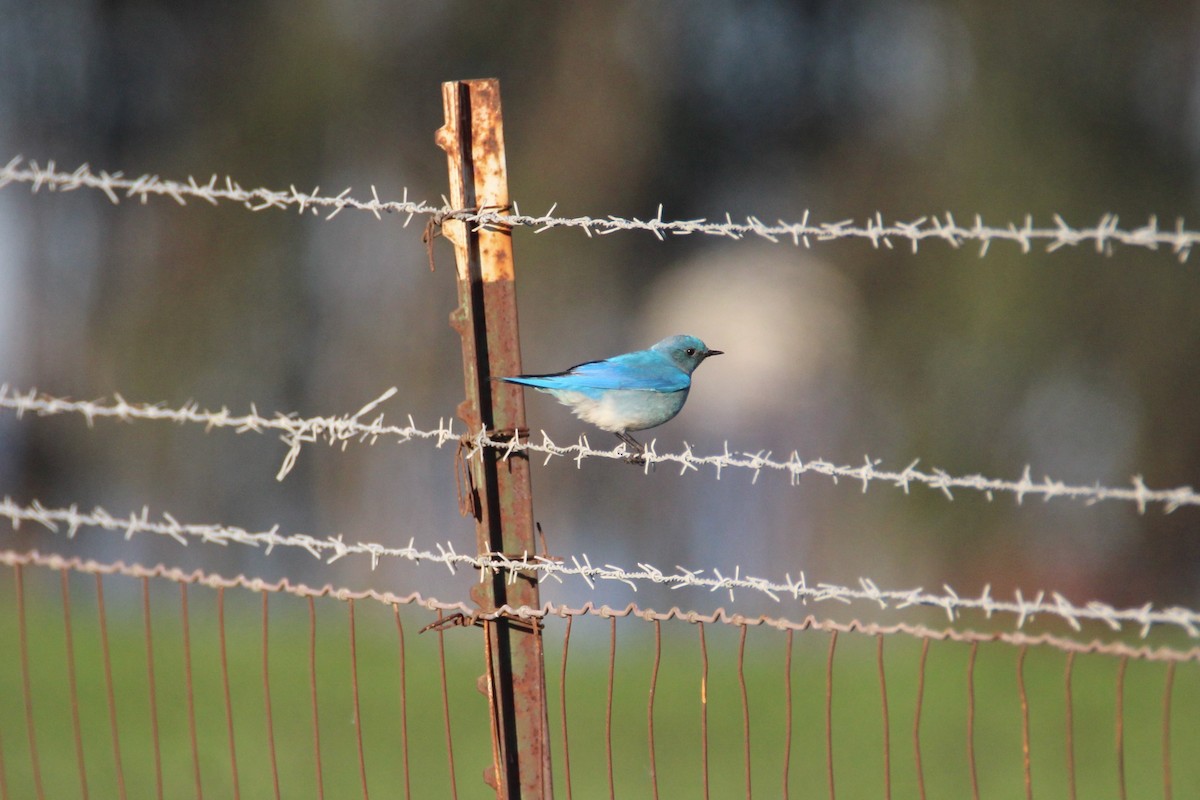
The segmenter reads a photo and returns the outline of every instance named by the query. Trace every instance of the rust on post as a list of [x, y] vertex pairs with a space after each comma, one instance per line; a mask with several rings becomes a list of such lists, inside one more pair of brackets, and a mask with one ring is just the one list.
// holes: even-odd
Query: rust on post
[[[466, 399], [457, 410], [472, 434], [484, 429], [494, 438], [526, 435], [523, 395], [518, 387], [490, 380], [494, 377], [521, 373], [511, 230], [500, 225], [476, 229], [460, 220], [446, 219], [442, 231], [455, 247], [459, 307], [451, 313], [451, 325], [461, 335]], [[538, 630], [521, 629], [502, 617], [486, 627], [488, 668], [484, 686], [498, 734], [494, 762], [485, 775], [501, 798], [552, 796], [543, 667], [537, 642]], [[443, 86], [445, 124], [436, 134], [436, 143], [447, 153], [450, 180], [450, 202], [455, 209], [476, 209], [506, 213], [509, 205], [499, 86], [497, 79], [446, 82]], [[502, 459], [493, 448], [470, 456], [464, 510], [475, 517], [478, 552], [520, 555], [536, 553], [528, 459], [518, 454]], [[539, 605], [538, 583], [532, 574], [509, 584], [504, 575], [476, 584], [472, 599], [486, 612], [504, 606]]]

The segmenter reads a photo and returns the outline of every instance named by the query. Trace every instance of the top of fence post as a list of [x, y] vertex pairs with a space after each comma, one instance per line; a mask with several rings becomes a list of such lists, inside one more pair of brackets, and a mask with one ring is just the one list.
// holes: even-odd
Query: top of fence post
[[[466, 399], [458, 408], [472, 435], [484, 429], [493, 438], [527, 436], [523, 399], [519, 387], [492, 381], [492, 375], [512, 375], [521, 372], [511, 229], [496, 225], [470, 227], [462, 220], [446, 219], [442, 230], [455, 246], [459, 307], [451, 314], [451, 323], [462, 337]], [[500, 797], [551, 797], [552, 790], [543, 669], [538, 626], [498, 619], [486, 625], [489, 671], [485, 678], [493, 724], [495, 763], [486, 776]], [[498, 79], [443, 82], [445, 125], [437, 131], [436, 143], [447, 152], [451, 203], [455, 209], [478, 209], [506, 213], [509, 203]], [[536, 552], [528, 459], [522, 453], [503, 458], [495, 448], [483, 448], [466, 460], [463, 508], [476, 519], [478, 553], [502, 553], [516, 557]], [[537, 576], [525, 575], [511, 584], [501, 572], [476, 585], [472, 596], [485, 612], [503, 606], [539, 606]]]

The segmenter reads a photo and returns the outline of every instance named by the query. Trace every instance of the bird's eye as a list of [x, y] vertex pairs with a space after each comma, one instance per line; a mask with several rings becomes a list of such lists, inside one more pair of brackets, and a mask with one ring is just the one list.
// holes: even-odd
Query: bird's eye
[[696, 352], [695, 348], [690, 347], [685, 350], [686, 355], [690, 356], [694, 356]]

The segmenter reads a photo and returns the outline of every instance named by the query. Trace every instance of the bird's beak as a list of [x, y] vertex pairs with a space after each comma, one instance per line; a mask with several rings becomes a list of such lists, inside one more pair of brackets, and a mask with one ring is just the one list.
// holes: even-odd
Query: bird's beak
[[716, 350], [710, 350], [706, 350], [705, 357], [709, 357], [724, 354], [724, 351]]

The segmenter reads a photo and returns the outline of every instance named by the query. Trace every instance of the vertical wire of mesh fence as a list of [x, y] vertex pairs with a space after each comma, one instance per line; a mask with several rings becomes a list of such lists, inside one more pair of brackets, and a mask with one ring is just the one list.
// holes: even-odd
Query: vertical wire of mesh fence
[[398, 666], [400, 721], [400, 736], [402, 755], [404, 796], [407, 800], [412, 797], [409, 752], [407, 676], [405, 634], [398, 603], [391, 604], [396, 625], [398, 644]]
[[35, 792], [38, 799], [45, 797], [35, 724], [28, 647], [27, 618], [23, 567], [19, 564], [15, 568], [15, 580], [19, 636], [19, 646], [26, 726]]
[[699, 632], [700, 646], [702, 661], [700, 692], [701, 718], [701, 742], [703, 787], [705, 800], [710, 796], [709, 775], [708, 699], [708, 688], [709, 670], [708, 651], [704, 623], [700, 621], [697, 625]]
[[572, 800], [572, 788], [570, 750], [568, 733], [569, 727], [568, 721], [566, 681], [569, 649], [573, 622], [575, 618], [568, 616], [565, 623], [563, 639], [559, 686], [560, 700], [560, 721], [566, 794], [567, 800]]
[[792, 667], [794, 636], [794, 631], [790, 629], [786, 631], [784, 670], [784, 689], [785, 731], [783, 749], [782, 789], [781, 796], [786, 800], [790, 797], [790, 775], [794, 718], [793, 709]]
[[4, 755], [4, 738], [0, 734], [0, 800], [9, 800], [10, 795], [9, 792], [6, 763]]
[[1117, 795], [1120, 800], [1127, 800], [1125, 752], [1125, 718], [1124, 709], [1126, 669], [1128, 664], [1128, 658], [1122, 657], [1118, 663], [1115, 684], [1115, 760], [1117, 771]]
[[834, 662], [838, 636], [838, 632], [834, 630], [830, 635], [826, 669], [825, 714], [826, 770], [830, 800], [835, 800], [836, 796], [833, 745], [833, 696]]
[[274, 718], [271, 698], [269, 656], [269, 593], [261, 592], [261, 630], [262, 676], [264, 707], [264, 719], [266, 726], [267, 745], [273, 797], [277, 800], [281, 798], [277, 752], [275, 739]]
[[355, 618], [355, 600], [351, 598], [347, 601], [348, 613], [349, 643], [350, 673], [354, 716], [354, 728], [357, 751], [357, 763], [363, 800], [369, 800], [369, 796], [365, 755], [363, 743], [362, 720], [359, 687], [357, 645], [357, 634]]
[[614, 800], [615, 796], [612, 729], [613, 713], [613, 702], [615, 681], [616, 649], [616, 616], [610, 618], [608, 673], [605, 718], [605, 748], [607, 767], [607, 782], [610, 800]]
[[193, 666], [190, 627], [190, 618], [188, 598], [188, 584], [180, 582], [181, 610], [181, 625], [184, 669], [185, 676], [187, 715], [195, 792], [197, 800], [203, 800], [202, 778], [197, 731], [197, 723], [193, 675]]
[[69, 569], [63, 568], [59, 570], [60, 584], [60, 595], [63, 612], [64, 640], [67, 679], [72, 722], [72, 732], [80, 790], [81, 800], [88, 800], [89, 793], [86, 764], [80, 718], [78, 684], [75, 667], [76, 659], [70, 607]]
[[1171, 763], [1171, 712], [1176, 666], [1176, 662], [1169, 662], [1166, 668], [1162, 704], [1162, 730], [1161, 739], [1162, 761], [1162, 779], [1164, 800], [1172, 800], [1173, 794]]
[[437, 613], [438, 624], [436, 628], [442, 705], [442, 712], [445, 725], [445, 737], [450, 783], [450, 795], [457, 800], [458, 795], [454, 751], [454, 746], [451, 725], [449, 694], [446, 666], [445, 647], [445, 631], [442, 623], [444, 619], [443, 613], [440, 609]]
[[109, 636], [105, 603], [103, 576], [97, 572], [95, 576], [98, 622], [104, 671], [105, 687], [109, 718], [112, 750], [119, 798], [126, 800], [127, 794], [119, 730]]
[[891, 800], [892, 790], [891, 749], [888, 695], [884, 656], [884, 639], [883, 635], [876, 635], [876, 656], [880, 693], [883, 737], [882, 742], [883, 760], [884, 794], [885, 800]]
[[967, 687], [968, 699], [966, 744], [972, 795], [973, 800], [979, 800], [979, 779], [976, 759], [975, 738], [976, 707], [975, 678], [975, 670], [978, 647], [977, 642], [971, 642], [967, 668]]
[[234, 800], [240, 800], [241, 795], [234, 722], [233, 708], [229, 676], [225, 613], [225, 588], [220, 586], [217, 590], [217, 622], [222, 692], [224, 704], [231, 781]]
[[1072, 652], [1067, 654], [1064, 673], [1065, 711], [1065, 741], [1067, 764], [1068, 788], [1068, 800], [1077, 800], [1077, 785], [1074, 734], [1074, 703], [1072, 686], [1075, 654]]
[[922, 758], [921, 735], [921, 719], [924, 699], [927, 662], [930, 640], [926, 638], [922, 643], [918, 665], [918, 669], [913, 728], [912, 736], [917, 787], [920, 800], [926, 800], [926, 790]]
[[[549, 765], [552, 763], [551, 753], [552, 749], [549, 716], [549, 697], [547, 685], [545, 661], [545, 626], [540, 620], [533, 620], [532, 624], [535, 647], [535, 655], [536, 661], [539, 666], [539, 689], [541, 693], [540, 704], [541, 712], [538, 716], [536, 742], [546, 760], [546, 775], [552, 775]], [[546, 785], [547, 795], [553, 792], [552, 777]]]
[[737, 672], [741, 701], [743, 724], [743, 763], [746, 797], [750, 798], [752, 794], [751, 749], [751, 737], [750, 714], [748, 695], [745, 672], [745, 649], [748, 627], [743, 624], [740, 628], [737, 662]]
[[164, 796], [164, 785], [162, 769], [161, 736], [160, 736], [155, 664], [152, 631], [152, 621], [149, 580], [148, 576], [142, 576], [141, 581], [141, 590], [146, 658], [147, 684], [155, 780], [155, 797], [161, 800]]
[[662, 651], [661, 628], [661, 621], [654, 620], [655, 649], [648, 696], [647, 722], [648, 738], [649, 771], [653, 800], [658, 800], [659, 793], [655, 745], [654, 725], [655, 695], [657, 688]]
[[1025, 660], [1029, 648], [1023, 646], [1018, 651], [1016, 663], [1016, 670], [1021, 716], [1021, 732], [1022, 770], [1026, 800], [1033, 800], [1030, 734], [1030, 723], [1029, 704], [1025, 681]]
[[321, 749], [321, 738], [320, 733], [316, 650], [317, 634], [315, 604], [313, 596], [308, 596], [307, 605], [309, 625], [308, 648], [308, 657], [312, 729], [312, 734], [316, 788], [317, 795], [320, 800], [324, 799], [324, 779]]
[[[1176, 785], [1193, 785], [1200, 774], [1190, 763], [1173, 772], [1172, 749], [1196, 746], [1198, 729], [1189, 717], [1176, 727], [1173, 706], [1179, 681], [1197, 678], [1169, 660], [1165, 672], [1141, 668], [1134, 657], [1045, 658], [1035, 646], [923, 641], [852, 632], [812, 623], [813, 630], [756, 631], [745, 621], [645, 620], [597, 609], [548, 617], [529, 627], [549, 637], [550, 684], [559, 686], [558, 709], [542, 733], [562, 746], [556, 793], [732, 796], [754, 791], [797, 796], [793, 784], [831, 797], [993, 795], [1005, 779], [1031, 797], [1057, 781], [1071, 793], [1144, 796], [1150, 775], [1153, 794], [1171, 798]], [[22, 567], [1, 574], [0, 640], [0, 721], [9, 797], [38, 797], [34, 760], [45, 797], [113, 795], [150, 796], [172, 796], [189, 793], [232, 797], [235, 761], [241, 795], [299, 796], [479, 794], [479, 776], [491, 758], [485, 701], [473, 686], [483, 629], [464, 618], [415, 638], [422, 667], [414, 674], [404, 614], [451, 622], [436, 608], [413, 608], [311, 592], [290, 604], [238, 588], [223, 592], [183, 581], [176, 616], [159, 609], [163, 582]], [[95, 616], [80, 613], [70, 583], [95, 579]], [[1066, 715], [1055, 720], [1041, 712], [1049, 673]], [[898, 709], [912, 710], [905, 742], [890, 735]], [[926, 776], [922, 756], [928, 746], [939, 754], [939, 770]], [[1063, 738], [1041, 734], [1066, 722], [1067, 764], [1061, 761]], [[1127, 765], [1075, 773], [1075, 766], [1113, 760]], [[458, 786], [457, 766], [464, 763], [475, 782]], [[1143, 699], [1148, 690], [1157, 700], [1148, 717]], [[968, 743], [964, 753], [960, 726], [965, 711]], [[408, 766], [413, 741], [422, 753]]]

